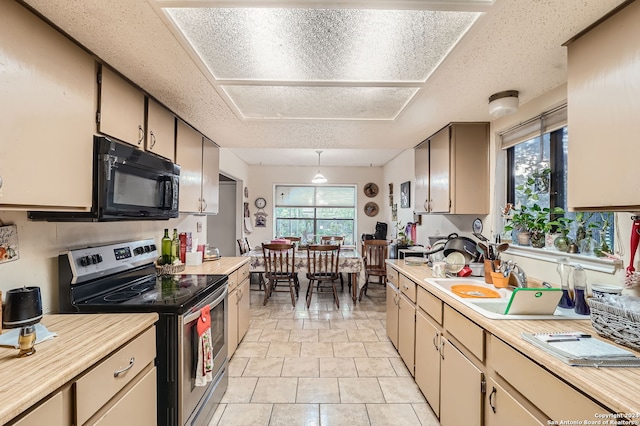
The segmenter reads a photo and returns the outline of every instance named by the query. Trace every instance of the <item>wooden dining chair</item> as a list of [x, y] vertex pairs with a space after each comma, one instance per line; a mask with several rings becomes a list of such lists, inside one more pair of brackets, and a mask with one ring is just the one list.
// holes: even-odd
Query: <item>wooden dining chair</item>
[[[307, 307], [309, 309], [315, 286], [318, 293], [332, 291], [335, 302], [338, 308], [340, 307], [338, 294], [336, 288], [335, 281], [341, 277], [338, 271], [339, 263], [340, 245], [325, 245], [310, 245], [307, 252], [308, 268], [307, 276], [309, 283], [306, 295]], [[322, 286], [327, 283], [331, 286]]]
[[[281, 243], [267, 244], [263, 243], [262, 245], [265, 268], [264, 276], [266, 281], [266, 286], [263, 305], [266, 305], [268, 299], [273, 291], [290, 291], [292, 305], [295, 307], [299, 291], [298, 289], [295, 266], [295, 248], [294, 244]], [[288, 290], [277, 290], [276, 288], [278, 283], [287, 283]]]
[[[320, 243], [323, 244], [333, 244], [344, 245], [344, 236], [328, 236], [324, 235], [326, 236], [321, 236]], [[341, 291], [344, 291], [344, 278], [342, 273], [339, 273], [341, 286]], [[351, 280], [350, 282], [351, 277], [349, 275], [348, 280], [348, 287], [350, 291], [351, 285]]]
[[[241, 239], [237, 239], [237, 243], [239, 248], [240, 255], [246, 255], [250, 252], [251, 246], [249, 242], [247, 236]], [[258, 290], [260, 291], [264, 288], [266, 288], [263, 272], [251, 272], [250, 274], [255, 277], [257, 276], [258, 286]]]
[[388, 252], [389, 240], [364, 240], [363, 245], [363, 258], [365, 269], [365, 283], [360, 292], [360, 300], [362, 299], [362, 295], [366, 293], [371, 277], [378, 277], [378, 282], [386, 286], [386, 279], [387, 275], [385, 262], [388, 256]]

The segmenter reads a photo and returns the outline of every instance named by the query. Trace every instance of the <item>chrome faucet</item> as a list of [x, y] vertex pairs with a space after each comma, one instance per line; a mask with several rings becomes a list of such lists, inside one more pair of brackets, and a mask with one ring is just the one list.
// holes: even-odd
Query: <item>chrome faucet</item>
[[515, 278], [516, 283], [516, 287], [521, 288], [527, 288], [527, 276], [525, 272], [519, 265], [515, 264], [514, 263], [511, 272]]

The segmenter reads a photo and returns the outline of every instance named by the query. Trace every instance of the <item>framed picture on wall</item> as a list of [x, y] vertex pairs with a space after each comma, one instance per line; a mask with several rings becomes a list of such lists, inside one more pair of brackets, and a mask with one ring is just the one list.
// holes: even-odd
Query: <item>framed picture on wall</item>
[[401, 184], [401, 202], [400, 207], [403, 208], [410, 208], [410, 182], [408, 181]]

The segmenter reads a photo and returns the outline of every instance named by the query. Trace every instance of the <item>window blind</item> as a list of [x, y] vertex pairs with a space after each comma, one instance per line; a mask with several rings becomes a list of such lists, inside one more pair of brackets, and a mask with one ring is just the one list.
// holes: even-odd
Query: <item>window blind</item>
[[542, 114], [499, 133], [501, 149], [507, 149], [527, 140], [534, 138], [541, 134], [551, 132], [567, 125], [567, 105], [564, 104], [551, 110], [542, 113]]

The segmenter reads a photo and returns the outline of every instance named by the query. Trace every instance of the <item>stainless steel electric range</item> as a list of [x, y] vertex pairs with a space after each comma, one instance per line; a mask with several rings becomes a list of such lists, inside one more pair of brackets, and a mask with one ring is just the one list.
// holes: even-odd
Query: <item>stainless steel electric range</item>
[[[154, 262], [158, 257], [158, 251], [153, 239], [149, 239], [71, 250], [59, 256], [59, 295], [60, 311], [66, 313], [88, 313], [157, 312], [160, 318], [156, 326], [158, 389], [158, 424], [170, 426], [183, 425], [207, 425], [227, 388], [227, 326], [228, 304], [226, 275], [202, 275], [180, 274], [157, 277]], [[206, 305], [210, 305], [211, 319], [211, 331], [214, 354], [214, 379], [206, 386], [195, 386], [198, 341], [198, 337], [195, 325], [201, 310]]]

